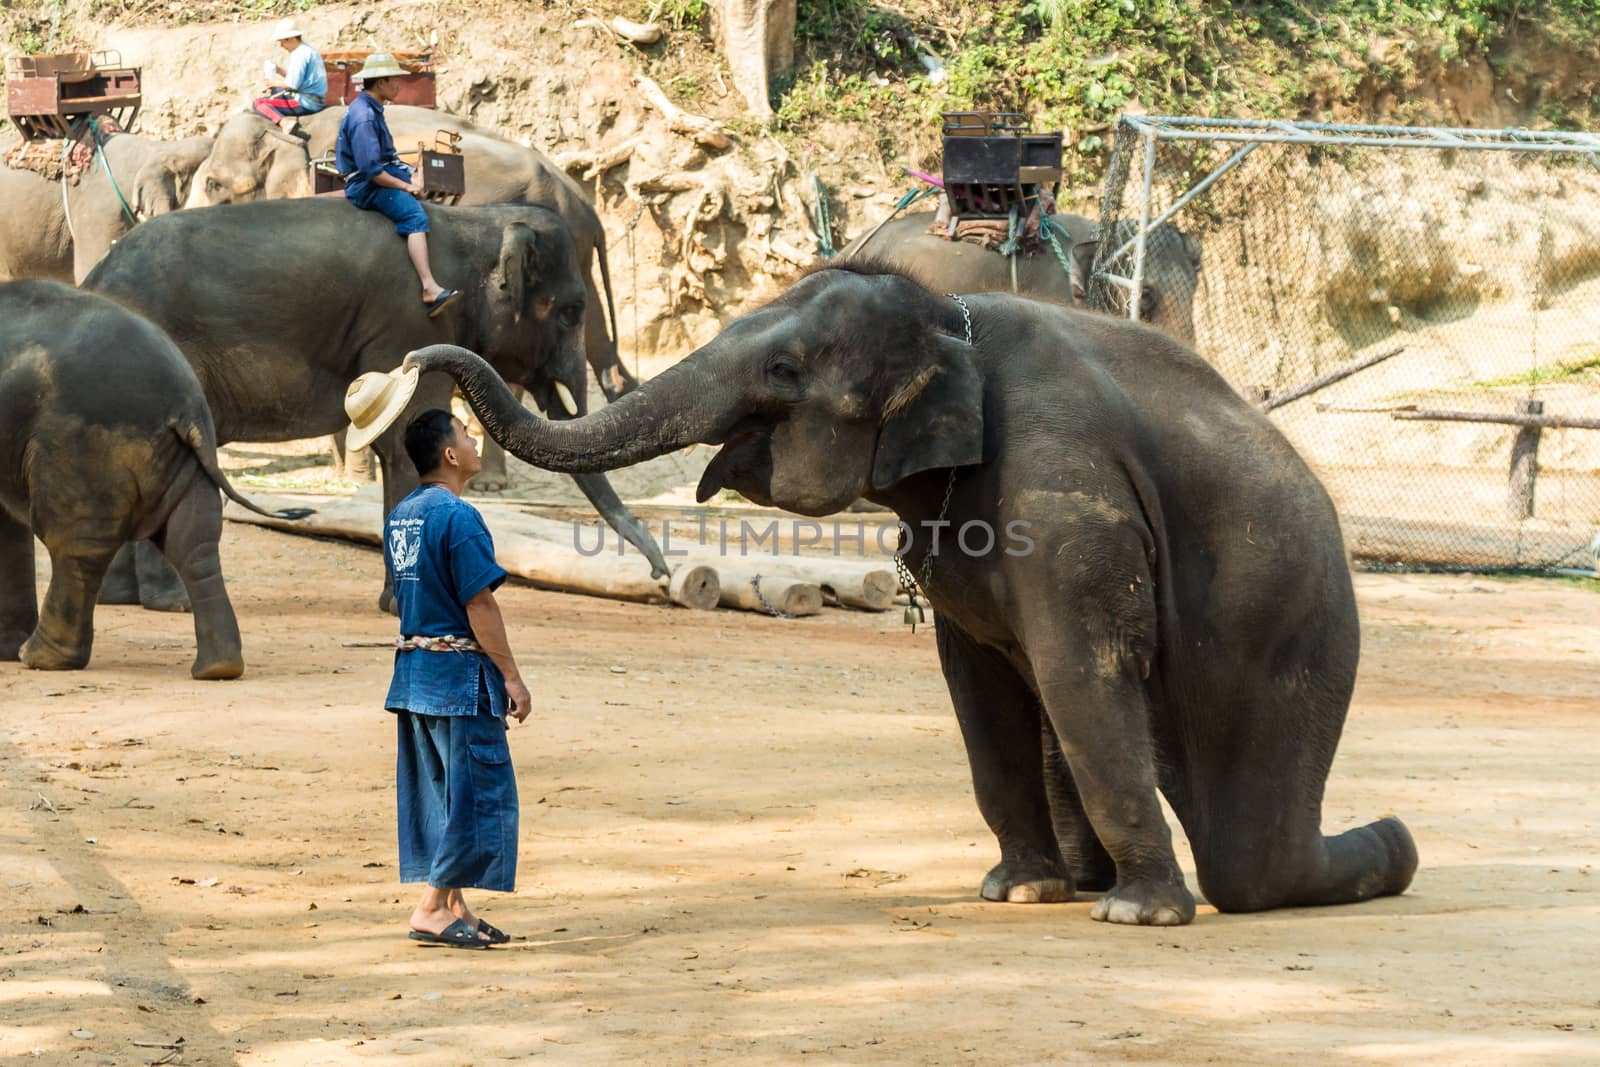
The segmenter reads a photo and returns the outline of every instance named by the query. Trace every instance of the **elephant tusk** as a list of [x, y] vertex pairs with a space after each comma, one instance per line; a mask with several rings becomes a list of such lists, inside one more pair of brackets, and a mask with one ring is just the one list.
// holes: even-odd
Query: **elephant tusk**
[[569, 416], [578, 416], [579, 412], [573, 395], [569, 387], [565, 383], [555, 382], [555, 390], [563, 407]]

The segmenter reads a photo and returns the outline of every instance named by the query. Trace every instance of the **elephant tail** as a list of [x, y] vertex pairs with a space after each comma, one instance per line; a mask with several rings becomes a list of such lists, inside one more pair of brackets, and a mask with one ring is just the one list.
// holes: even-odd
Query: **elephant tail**
[[239, 505], [265, 517], [292, 521], [301, 519], [315, 513], [313, 508], [286, 508], [279, 511], [270, 511], [257, 505], [235, 489], [217, 464], [216, 455], [217, 447], [209, 425], [203, 426], [197, 422], [181, 425], [174, 419], [169, 426], [182, 443], [192, 451], [208, 477], [227, 497]]

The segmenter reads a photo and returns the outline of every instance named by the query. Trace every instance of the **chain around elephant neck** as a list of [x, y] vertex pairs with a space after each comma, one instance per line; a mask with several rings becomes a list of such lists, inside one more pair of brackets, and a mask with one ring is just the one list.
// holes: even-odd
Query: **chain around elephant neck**
[[[931, 601], [931, 572], [934, 558], [937, 554], [930, 545], [922, 563], [919, 578], [914, 578], [904, 561], [902, 553], [896, 553], [894, 558], [902, 583], [906, 587], [909, 601], [905, 621], [911, 626], [914, 634], [916, 625], [923, 614], [917, 599], [920, 593]], [[936, 524], [941, 526], [946, 520], [958, 469], [952, 465]], [[946, 294], [957, 303], [963, 315], [965, 330], [965, 341], [970, 347], [973, 341], [973, 325], [970, 310], [965, 301], [957, 293]]]

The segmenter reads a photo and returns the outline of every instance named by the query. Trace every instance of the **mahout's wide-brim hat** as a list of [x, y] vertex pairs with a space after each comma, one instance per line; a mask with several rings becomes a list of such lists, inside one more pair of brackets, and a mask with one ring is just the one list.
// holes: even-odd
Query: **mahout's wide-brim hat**
[[409, 403], [416, 389], [419, 373], [415, 367], [395, 369], [387, 373], [374, 371], [362, 374], [350, 384], [344, 401], [345, 410], [350, 423], [346, 438], [346, 450], [353, 451], [365, 447], [388, 429]]

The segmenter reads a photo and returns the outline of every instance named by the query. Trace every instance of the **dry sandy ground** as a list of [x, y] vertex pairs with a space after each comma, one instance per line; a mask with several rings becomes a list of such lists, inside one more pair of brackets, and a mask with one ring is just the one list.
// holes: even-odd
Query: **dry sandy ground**
[[550, 1063], [1285, 1063], [1574, 1063], [1599, 1061], [1600, 875], [1594, 871], [1600, 773], [1600, 597], [1571, 583], [1361, 575], [1367, 642], [1361, 685], [1327, 795], [1326, 826], [1334, 831], [1394, 810], [1415, 830], [1424, 866], [1406, 896], [1351, 907], [1223, 917], [1206, 907], [1188, 929], [1118, 929], [1089, 921], [1087, 902], [1048, 906], [982, 904], [974, 893], [996, 850], [978, 814], [928, 629], [909, 635], [894, 616], [835, 613], [800, 621], [635, 606], [514, 588], [503, 597], [539, 708], [511, 737], [524, 801], [518, 893], [479, 901], [484, 914], [522, 939], [486, 953], [420, 948], [403, 936], [414, 889], [395, 883], [391, 719], [380, 709], [390, 655], [346, 643], [384, 640], [393, 626], [372, 608], [382, 563], [375, 551], [230, 525], [223, 550], [245, 635], [250, 673], [234, 683], [192, 683], [189, 618], [102, 608], [92, 670], [56, 676], [0, 667], [0, 1062], [139, 1065], [165, 1053], [133, 1042], [177, 1042], [185, 1064], [481, 1064], [532, 1057]]

